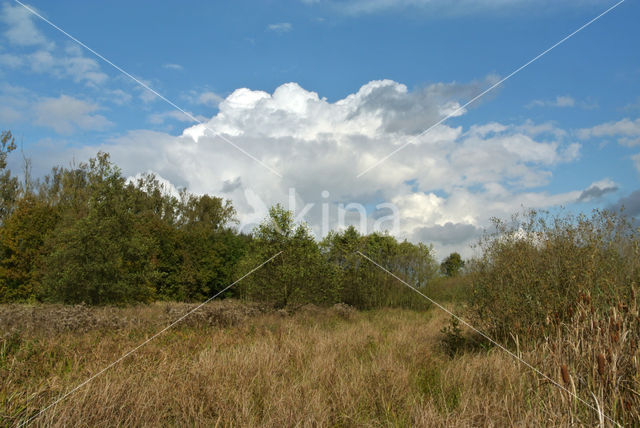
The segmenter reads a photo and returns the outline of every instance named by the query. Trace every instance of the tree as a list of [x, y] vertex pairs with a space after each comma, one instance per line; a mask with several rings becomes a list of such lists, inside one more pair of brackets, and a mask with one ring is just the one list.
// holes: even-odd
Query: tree
[[320, 243], [323, 253], [329, 262], [337, 266], [339, 286], [341, 293], [341, 301], [361, 309], [390, 306], [425, 308], [424, 300], [416, 298], [414, 292], [374, 264], [362, 257], [357, 251], [360, 251], [393, 273], [398, 275], [414, 287], [422, 288], [434, 277], [437, 270], [431, 247], [421, 244], [415, 245], [406, 241], [400, 242], [390, 235], [375, 233], [363, 237], [353, 226], [342, 232], [332, 232]]
[[257, 228], [250, 250], [240, 263], [237, 276], [244, 274], [279, 252], [283, 253], [240, 283], [242, 296], [249, 299], [264, 302], [278, 308], [303, 305], [307, 303], [328, 304], [337, 302], [339, 297], [335, 275], [335, 270], [322, 255], [318, 246], [306, 225], [302, 224], [295, 226], [293, 219], [293, 214], [277, 204], [269, 210], [269, 217]]
[[8, 154], [16, 149], [15, 141], [10, 131], [4, 131], [0, 133], [0, 225], [4, 222], [5, 218], [10, 214], [18, 197], [19, 191], [19, 183], [16, 177], [11, 177], [11, 171], [7, 169], [7, 160]]
[[44, 244], [49, 234], [54, 228], [58, 220], [58, 214], [56, 210], [30, 193], [16, 202], [16, 207], [0, 229], [0, 302], [33, 300], [41, 295], [41, 278], [38, 263], [44, 252]]
[[[97, 157], [80, 166], [79, 171], [69, 173], [74, 177], [81, 176], [86, 177], [86, 188], [80, 188], [77, 195], [61, 194], [69, 203], [47, 245], [48, 253], [44, 261], [44, 281], [48, 288], [48, 299], [70, 303], [84, 302], [90, 304], [121, 303], [152, 300], [153, 294], [152, 283], [156, 272], [150, 262], [152, 243], [137, 227], [135, 213], [131, 208], [129, 195], [119, 168], [110, 163], [108, 154], [98, 153]], [[86, 200], [79, 212], [73, 209], [78, 203], [77, 199]]]
[[448, 257], [444, 259], [440, 266], [441, 273], [449, 277], [453, 277], [458, 275], [464, 266], [465, 263], [458, 252], [452, 252]]
[[179, 215], [180, 219], [177, 234], [178, 239], [177, 252], [181, 260], [180, 268], [176, 277], [181, 294], [180, 298], [190, 300], [202, 300], [227, 286], [230, 282], [237, 262], [245, 251], [244, 245], [245, 241], [228, 227], [235, 222], [236, 213], [230, 201], [207, 195], [200, 196], [188, 195], [183, 195], [183, 201], [180, 207]]

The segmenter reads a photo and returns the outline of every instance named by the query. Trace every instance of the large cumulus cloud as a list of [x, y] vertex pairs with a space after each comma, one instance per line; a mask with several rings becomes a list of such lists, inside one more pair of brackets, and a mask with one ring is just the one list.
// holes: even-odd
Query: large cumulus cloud
[[[235, 91], [220, 103], [219, 112], [205, 123], [187, 128], [178, 136], [144, 130], [133, 131], [102, 146], [129, 175], [150, 169], [177, 186], [185, 186], [194, 192], [218, 194], [233, 200], [243, 224], [254, 223], [263, 217], [267, 208], [278, 201], [301, 212], [318, 235], [339, 224], [338, 208], [344, 208], [346, 222], [360, 223], [357, 211], [351, 203], [357, 203], [366, 208], [368, 228], [377, 225], [413, 240], [432, 240], [438, 250], [463, 250], [493, 215], [506, 216], [524, 206], [542, 207], [573, 202], [579, 198], [583, 189], [561, 194], [550, 194], [537, 190], [548, 183], [556, 166], [577, 159], [580, 146], [568, 139], [567, 133], [549, 124], [504, 124], [495, 122], [469, 127], [441, 124], [424, 135], [419, 133], [451, 112], [496, 78], [491, 76], [484, 82], [437, 84], [414, 90], [391, 80], [371, 81], [340, 101], [332, 102], [294, 83], [284, 84], [271, 93], [243, 88]], [[409, 140], [413, 143], [358, 179], [357, 174]], [[395, 230], [391, 221], [381, 223], [395, 208], [400, 216], [400, 229]], [[279, 172], [278, 176], [238, 150], [229, 142], [240, 147], [265, 164]], [[86, 156], [96, 148], [84, 148]]]

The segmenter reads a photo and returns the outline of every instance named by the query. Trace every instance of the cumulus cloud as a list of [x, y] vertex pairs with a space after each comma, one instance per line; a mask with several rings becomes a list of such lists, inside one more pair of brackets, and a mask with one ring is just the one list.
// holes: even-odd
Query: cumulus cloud
[[290, 32], [293, 28], [292, 24], [288, 22], [281, 22], [283, 23], [278, 23], [270, 24], [267, 26], [267, 30], [279, 33], [283, 33]]
[[582, 202], [591, 200], [598, 199], [609, 193], [617, 192], [619, 186], [614, 182], [608, 178], [603, 180], [593, 183], [586, 189], [582, 192], [578, 198], [578, 201]]
[[463, 223], [456, 223], [448, 222], [443, 225], [437, 225], [426, 227], [418, 227], [414, 232], [414, 237], [424, 242], [436, 242], [447, 245], [463, 244], [479, 236], [482, 230], [471, 224]]
[[66, 95], [62, 95], [57, 98], [45, 98], [35, 104], [34, 108], [35, 118], [35, 123], [40, 125], [49, 127], [61, 134], [70, 134], [77, 128], [88, 130], [102, 130], [113, 124], [103, 116], [95, 113], [99, 108], [97, 104], [89, 103]]
[[[357, 91], [334, 103], [294, 83], [283, 84], [272, 93], [244, 88], [238, 89], [222, 100], [217, 113], [203, 124], [188, 127], [178, 136], [142, 130], [132, 132], [97, 147], [85, 147], [85, 156], [91, 156], [98, 148], [109, 152], [129, 176], [150, 169], [177, 186], [185, 186], [194, 192], [219, 194], [234, 201], [242, 225], [260, 222], [268, 207], [278, 202], [301, 213], [318, 237], [329, 227], [364, 224], [369, 232], [376, 226], [412, 240], [433, 239], [438, 251], [463, 251], [467, 241], [487, 223], [490, 216], [504, 217], [524, 207], [538, 208], [575, 202], [584, 190], [555, 194], [529, 190], [548, 183], [555, 166], [576, 160], [580, 148], [561, 130], [552, 125], [526, 122], [520, 124], [488, 123], [466, 128], [442, 124], [416, 139], [417, 134], [445, 116], [453, 105], [460, 105], [484, 85], [479, 82], [439, 84], [413, 90], [390, 79], [368, 82]], [[362, 177], [356, 178], [359, 172], [409, 140], [414, 142]], [[221, 135], [282, 174], [278, 177], [216, 135]], [[396, 210], [400, 221], [397, 231], [390, 217]], [[325, 224], [324, 208], [330, 215]], [[443, 235], [451, 231], [450, 239]]]

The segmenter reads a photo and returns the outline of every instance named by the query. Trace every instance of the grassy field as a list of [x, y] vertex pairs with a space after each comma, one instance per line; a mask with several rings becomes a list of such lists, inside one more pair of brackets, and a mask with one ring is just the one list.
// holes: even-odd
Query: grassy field
[[[330, 426], [538, 426], [597, 423], [598, 416], [497, 348], [478, 347], [450, 358], [443, 347], [441, 330], [449, 318], [438, 309], [422, 312], [394, 309], [359, 312], [343, 305], [325, 309], [308, 306], [291, 313], [270, 311], [232, 301], [222, 301], [209, 304], [34, 420], [34, 425], [75, 426]], [[0, 324], [3, 333], [0, 357], [0, 425], [15, 425], [28, 418], [138, 344], [194, 306], [190, 305], [161, 303], [127, 308], [90, 308], [82, 306], [0, 306]], [[536, 354], [521, 355], [534, 364], [544, 364]], [[561, 382], [561, 373], [551, 369], [551, 376]]]

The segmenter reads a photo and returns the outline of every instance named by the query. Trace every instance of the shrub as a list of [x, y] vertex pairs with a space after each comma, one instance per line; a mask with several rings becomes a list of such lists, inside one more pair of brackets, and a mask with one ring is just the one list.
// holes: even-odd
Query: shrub
[[514, 334], [534, 339], [539, 338], [563, 321], [569, 320], [575, 312], [581, 297], [589, 294], [595, 312], [602, 313], [615, 301], [630, 299], [632, 284], [640, 282], [640, 237], [638, 231], [623, 214], [604, 211], [594, 211], [591, 217], [556, 216], [530, 211], [522, 217], [515, 216], [510, 223], [495, 220], [496, 232], [483, 238], [479, 244], [483, 254], [471, 263], [472, 294], [470, 304], [471, 315], [477, 324], [498, 339], [509, 340]]

